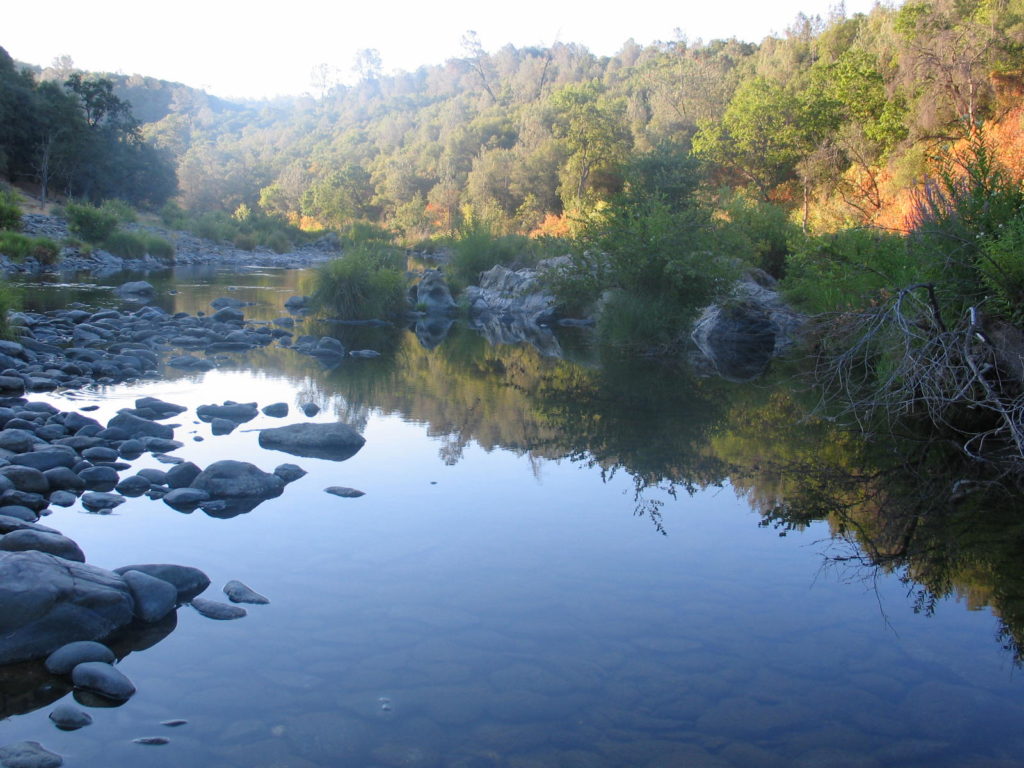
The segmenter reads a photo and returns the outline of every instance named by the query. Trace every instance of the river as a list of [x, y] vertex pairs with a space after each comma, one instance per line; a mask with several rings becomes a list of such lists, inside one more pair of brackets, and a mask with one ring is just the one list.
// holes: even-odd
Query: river
[[[654, 364], [602, 358], [576, 330], [559, 337], [565, 358], [544, 357], [530, 347], [493, 347], [465, 328], [428, 350], [411, 330], [336, 328], [307, 322], [309, 332], [337, 334], [349, 347], [378, 349], [379, 359], [349, 359], [331, 371], [285, 347], [252, 351], [202, 375], [167, 370], [163, 381], [38, 396], [66, 410], [95, 404], [101, 422], [145, 394], [187, 406], [175, 435], [187, 444], [177, 453], [203, 467], [220, 458], [245, 459], [268, 471], [288, 460], [308, 471], [279, 497], [231, 519], [181, 513], [145, 497], [130, 499], [108, 516], [58, 508], [44, 521], [81, 544], [89, 562], [109, 569], [131, 563], [177, 563], [199, 567], [213, 579], [206, 596], [217, 599], [223, 583], [238, 578], [271, 599], [238, 621], [212, 621], [183, 605], [172, 632], [119, 662], [139, 692], [120, 708], [90, 709], [95, 723], [77, 732], [60, 732], [46, 719], [54, 704], [0, 720], [0, 744], [31, 739], [64, 756], [66, 766], [326, 767], [853, 766], [1024, 766], [1024, 689], [1018, 667], [1021, 601], [1020, 524], [947, 520], [947, 528], [915, 522], [919, 554], [877, 498], [905, 487], [866, 464], [870, 448], [826, 422], [807, 420], [794, 396], [767, 386], [737, 386]], [[252, 302], [245, 316], [265, 322], [281, 315], [284, 300], [308, 285], [302, 271], [255, 269], [232, 274], [210, 269], [150, 278], [168, 311], [203, 312], [221, 294]], [[305, 401], [321, 406], [313, 421], [344, 420], [363, 432], [366, 447], [344, 462], [289, 456], [260, 448], [257, 429], [299, 420]], [[27, 307], [115, 306], [118, 277], [94, 284], [31, 283]], [[221, 437], [194, 416], [197, 405], [227, 401], [290, 404], [286, 421], [262, 416]], [[357, 499], [328, 495], [327, 486], [348, 486], [366, 493]], [[159, 747], [132, 741], [153, 735], [170, 740]], [[163, 467], [147, 455], [132, 466]]]

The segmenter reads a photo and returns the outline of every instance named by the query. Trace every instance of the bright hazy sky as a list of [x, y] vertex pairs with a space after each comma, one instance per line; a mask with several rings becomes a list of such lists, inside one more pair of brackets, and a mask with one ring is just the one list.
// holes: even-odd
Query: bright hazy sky
[[[412, 69], [463, 55], [460, 41], [467, 30], [476, 30], [485, 50], [493, 52], [509, 42], [517, 47], [572, 42], [583, 44], [597, 55], [614, 54], [631, 37], [641, 44], [675, 39], [677, 28], [690, 40], [732, 37], [757, 42], [770, 33], [781, 33], [801, 12], [826, 18], [837, 0], [617, 0], [384, 0], [327, 1], [303, 0], [170, 0], [163, 2], [112, 0], [50, 0], [37, 4], [18, 0], [4, 4], [0, 43], [15, 60], [45, 66], [66, 53], [80, 69], [147, 75], [203, 88], [216, 95], [260, 98], [313, 92], [311, 71], [321, 63], [338, 69], [342, 81], [351, 82], [354, 57], [358, 49], [378, 49], [386, 72]], [[846, 0], [846, 14], [869, 11], [875, 0]]]

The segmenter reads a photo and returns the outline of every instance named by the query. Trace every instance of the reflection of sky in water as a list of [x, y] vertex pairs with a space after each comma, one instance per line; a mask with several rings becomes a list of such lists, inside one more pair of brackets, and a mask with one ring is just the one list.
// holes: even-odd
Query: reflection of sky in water
[[[133, 498], [106, 517], [59, 509], [46, 521], [80, 543], [90, 562], [107, 567], [143, 562], [174, 562], [201, 567], [214, 581], [206, 596], [217, 599], [226, 580], [238, 578], [273, 600], [237, 622], [214, 622], [182, 607], [177, 630], [161, 643], [121, 662], [140, 692], [119, 710], [93, 710], [96, 724], [76, 733], [59, 733], [46, 719], [48, 708], [0, 723], [0, 743], [32, 738], [65, 755], [67, 766], [145, 766], [826, 765], [850, 757], [858, 765], [963, 765], [971, 755], [1010, 759], [1024, 753], [1019, 685], [992, 639], [996, 625], [989, 613], [947, 608], [931, 619], [912, 614], [904, 585], [891, 578], [862, 583], [852, 571], [821, 571], [824, 524], [780, 538], [726, 488], [665, 500], [666, 537], [634, 512], [633, 486], [625, 472], [602, 483], [598, 470], [468, 446], [458, 464], [445, 465], [424, 426], [373, 413], [362, 452], [340, 464], [259, 449], [255, 429], [300, 420], [294, 387], [285, 378], [211, 371], [195, 389], [185, 381], [111, 390], [99, 403], [101, 421], [143, 392], [191, 406], [175, 436], [188, 444], [179, 453], [203, 466], [221, 458], [246, 459], [269, 471], [279, 463], [296, 462], [310, 473], [252, 512], [229, 520], [176, 513], [161, 502]], [[283, 421], [261, 416], [228, 436], [211, 437], [209, 425], [193, 421], [195, 405], [226, 400], [290, 403], [293, 415]], [[365, 490], [362, 499], [339, 499], [322, 491], [333, 484]], [[131, 739], [154, 734], [172, 739], [164, 748], [135, 745]], [[173, 730], [158, 723], [184, 717], [190, 724]], [[165, 466], [146, 456], [135, 466]], [[329, 408], [314, 419], [334, 420]]]

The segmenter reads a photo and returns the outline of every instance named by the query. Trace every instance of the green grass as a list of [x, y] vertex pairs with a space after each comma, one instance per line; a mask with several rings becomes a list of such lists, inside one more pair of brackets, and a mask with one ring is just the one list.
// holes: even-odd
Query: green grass
[[28, 259], [34, 259], [45, 265], [51, 265], [56, 263], [59, 257], [60, 247], [56, 242], [47, 238], [27, 236], [16, 232], [6, 231], [0, 231], [0, 252], [16, 263], [21, 263]]
[[358, 319], [391, 318], [401, 315], [407, 308], [406, 296], [405, 257], [402, 250], [392, 245], [372, 241], [359, 243], [346, 248], [343, 256], [328, 263], [317, 271], [312, 298], [313, 306], [320, 312], [344, 319]]

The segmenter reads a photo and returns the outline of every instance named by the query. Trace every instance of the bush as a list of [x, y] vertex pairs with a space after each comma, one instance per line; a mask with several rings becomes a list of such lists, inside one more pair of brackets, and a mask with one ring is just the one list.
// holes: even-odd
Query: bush
[[31, 258], [45, 265], [52, 265], [58, 260], [60, 246], [55, 242], [47, 238], [26, 236], [19, 233], [7, 231], [0, 231], [0, 252], [8, 257], [11, 261], [19, 263]]
[[185, 229], [188, 214], [175, 202], [169, 201], [162, 206], [160, 210], [160, 217], [165, 226], [175, 229]]
[[240, 250], [251, 251], [255, 250], [257, 244], [255, 236], [251, 234], [237, 234], [234, 239], [234, 247]]
[[5, 189], [0, 189], [0, 230], [19, 231], [22, 225], [21, 212], [17, 197], [12, 191]]
[[909, 258], [907, 241], [903, 236], [870, 229], [849, 229], [834, 234], [808, 238], [788, 260], [787, 275], [782, 284], [785, 294], [802, 310], [814, 313], [841, 311], [866, 306], [882, 297], [923, 279], [920, 266]]
[[317, 310], [344, 319], [366, 319], [392, 317], [402, 314], [406, 308], [406, 282], [404, 273], [405, 257], [401, 250], [391, 245], [369, 242], [349, 247], [342, 258], [333, 260], [317, 271], [311, 302]]
[[477, 282], [481, 273], [499, 264], [512, 269], [532, 267], [545, 258], [566, 253], [572, 248], [567, 241], [552, 237], [531, 238], [520, 235], [495, 235], [488, 225], [477, 223], [462, 231], [456, 240], [450, 243], [452, 254], [449, 274], [453, 287], [457, 290]]
[[65, 215], [68, 221], [69, 230], [74, 234], [91, 243], [104, 243], [115, 230], [118, 224], [118, 219], [114, 214], [86, 204], [68, 203], [65, 207]]
[[266, 245], [279, 254], [287, 253], [291, 251], [293, 246], [291, 241], [283, 232], [277, 231], [270, 234], [266, 240]]
[[624, 291], [612, 291], [602, 306], [597, 330], [602, 342], [613, 347], [642, 352], [671, 352], [680, 344], [692, 318], [692, 312], [669, 296], [641, 295]]
[[151, 234], [144, 234], [147, 253], [154, 258], [162, 261], [171, 262], [175, 259], [175, 248], [172, 243], [161, 237]]
[[138, 220], [136, 212], [129, 203], [119, 199], [110, 199], [103, 202], [98, 209], [104, 212], [113, 215], [119, 223], [132, 223]]
[[721, 205], [727, 220], [718, 230], [721, 238], [720, 251], [736, 256], [752, 266], [759, 268], [776, 278], [783, 278], [792, 245], [799, 242], [801, 235], [800, 229], [789, 218], [787, 213], [782, 207], [761, 201], [752, 200], [739, 194], [728, 195]]

